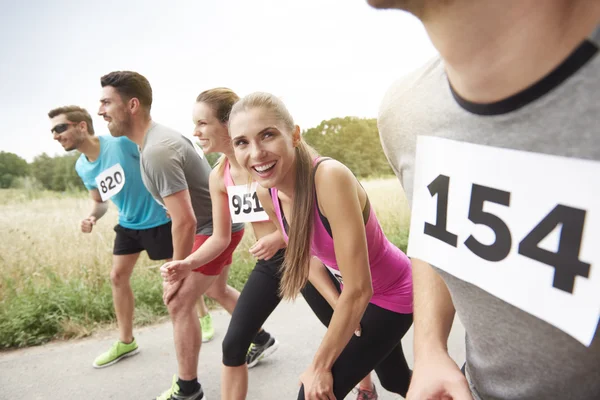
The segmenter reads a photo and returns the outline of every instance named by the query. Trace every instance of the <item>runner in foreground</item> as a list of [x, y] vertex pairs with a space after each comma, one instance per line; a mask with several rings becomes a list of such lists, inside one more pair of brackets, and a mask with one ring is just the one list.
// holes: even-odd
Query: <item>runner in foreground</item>
[[[560, 0], [541, 2], [527, 0], [427, 1], [369, 0], [373, 6], [405, 9], [420, 19], [440, 55], [393, 85], [384, 98], [378, 121], [383, 147], [413, 206], [408, 254], [413, 258], [415, 290], [415, 368], [408, 399], [600, 399], [600, 334], [598, 328], [600, 303], [599, 236], [600, 114], [600, 1]], [[447, 342], [455, 311], [466, 330], [466, 378], [448, 354]]]

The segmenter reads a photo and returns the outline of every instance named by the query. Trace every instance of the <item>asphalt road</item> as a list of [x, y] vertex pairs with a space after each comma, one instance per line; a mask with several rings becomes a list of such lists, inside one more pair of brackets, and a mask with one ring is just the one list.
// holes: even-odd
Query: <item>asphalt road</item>
[[[118, 399], [152, 399], [170, 386], [172, 377], [176, 370], [176, 361], [172, 338], [172, 324], [167, 323], [136, 329], [135, 334], [141, 353], [107, 368], [97, 370], [92, 367], [92, 361], [99, 354], [108, 349], [117, 336], [117, 331], [105, 331], [86, 339], [48, 344], [43, 346], [0, 353], [0, 399], [87, 399], [91, 400]], [[272, 400], [279, 399], [297, 399], [298, 377], [309, 364], [320, 342], [325, 330], [301, 297], [294, 303], [281, 303], [267, 322], [264, 327], [278, 339], [281, 345], [275, 353], [250, 370], [248, 399]], [[199, 378], [203, 386], [207, 400], [220, 399], [221, 345], [230, 317], [226, 312], [218, 310], [212, 312], [216, 335], [211, 342], [203, 344], [200, 355]], [[464, 329], [456, 320], [449, 341], [450, 353], [460, 366], [464, 360]], [[411, 329], [402, 342], [410, 366], [413, 360], [412, 347], [413, 337]], [[375, 378], [380, 400], [402, 399], [397, 395], [382, 390]], [[349, 394], [346, 399], [355, 399], [355, 395]]]

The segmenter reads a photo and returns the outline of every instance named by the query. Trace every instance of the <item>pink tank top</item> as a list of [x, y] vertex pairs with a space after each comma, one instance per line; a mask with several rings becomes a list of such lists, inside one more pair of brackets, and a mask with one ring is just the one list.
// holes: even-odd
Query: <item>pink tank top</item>
[[232, 179], [230, 169], [230, 165], [227, 158], [225, 158], [224, 161], [225, 164], [224, 169], [224, 178], [225, 186], [227, 187], [231, 186], [235, 186], [235, 184]]
[[[370, 302], [382, 308], [399, 313], [405, 314], [412, 313], [413, 309], [412, 282], [412, 274], [411, 263], [408, 257], [388, 240], [383, 232], [372, 207], [371, 207], [365, 226], [373, 291], [373, 295]], [[311, 253], [322, 261], [338, 279], [341, 283], [343, 279], [340, 274], [339, 269], [335, 255], [333, 239], [325, 227], [324, 222], [328, 223], [326, 219], [320, 215], [317, 202], [315, 197], [313, 235], [311, 249]], [[287, 228], [278, 197], [278, 192], [276, 188], [271, 188], [270, 191], [276, 215], [284, 233], [284, 239], [288, 242]]]

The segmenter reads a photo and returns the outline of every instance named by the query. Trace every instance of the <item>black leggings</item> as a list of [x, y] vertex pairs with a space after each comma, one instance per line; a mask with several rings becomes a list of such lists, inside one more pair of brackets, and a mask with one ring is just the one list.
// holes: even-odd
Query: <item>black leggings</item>
[[[400, 341], [412, 324], [412, 314], [399, 314], [381, 308], [370, 303], [361, 320], [361, 337], [353, 336], [334, 364], [332, 370], [334, 382], [334, 393], [337, 399], [343, 399], [371, 370], [375, 370], [383, 387], [387, 390], [405, 396], [408, 389], [411, 372], [406, 362]], [[280, 268], [283, 261], [284, 251], [280, 250], [270, 261], [259, 260], [250, 275], [240, 295], [223, 342], [223, 365], [233, 367], [244, 365], [246, 361], [246, 354], [252, 340], [260, 328], [279, 303]], [[324, 325], [328, 326], [334, 311], [312, 284], [308, 283], [302, 290], [302, 295], [315, 314]], [[330, 278], [340, 292], [340, 287], [338, 281], [329, 273]], [[304, 399], [304, 392], [302, 387], [297, 399]]]
[[[285, 253], [283, 249], [268, 261], [259, 260], [250, 275], [240, 295], [230, 321], [228, 329], [222, 344], [223, 356], [223, 362], [225, 366], [235, 367], [245, 365], [247, 351], [257, 332], [281, 301], [279, 294], [280, 276], [280, 270]], [[323, 321], [331, 319], [331, 308], [327, 302], [309, 282], [301, 292], [315, 314]], [[336, 279], [332, 277], [335, 284], [339, 287]]]
[[[406, 397], [412, 373], [407, 364], [400, 341], [412, 324], [412, 314], [401, 314], [390, 311], [369, 303], [361, 321], [361, 337], [353, 336], [333, 365], [332, 369], [334, 394], [337, 399], [342, 399], [365, 377], [374, 369], [383, 388], [389, 391]], [[298, 400], [305, 400], [303, 385], [298, 394]], [[327, 327], [331, 316], [330, 314], [327, 321], [321, 320]]]
[[279, 270], [283, 262], [285, 252], [282, 248], [269, 261], [259, 260], [251, 272], [234, 309], [222, 346], [223, 354], [223, 365], [231, 367], [237, 367], [245, 364], [247, 351], [257, 332], [281, 301], [278, 291], [280, 280]]

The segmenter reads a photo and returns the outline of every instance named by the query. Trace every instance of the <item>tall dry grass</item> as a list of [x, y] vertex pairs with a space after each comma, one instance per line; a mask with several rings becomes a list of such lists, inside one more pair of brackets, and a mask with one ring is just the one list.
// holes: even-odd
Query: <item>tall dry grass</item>
[[[90, 211], [90, 202], [85, 193], [64, 194], [13, 190], [0, 190], [0, 301], [0, 348], [34, 345], [56, 338], [78, 337], [88, 335], [100, 324], [115, 323], [109, 277], [117, 212], [112, 204], [107, 214], [98, 222], [91, 234], [80, 233], [79, 223]], [[409, 222], [409, 214], [406, 201], [396, 180], [391, 178], [372, 180], [363, 182], [386, 235], [398, 246], [405, 251]], [[144, 252], [138, 262], [132, 278], [132, 285], [136, 298], [135, 324], [139, 325], [151, 323], [167, 313], [162, 301], [159, 270], [160, 262], [150, 261]], [[251, 229], [247, 229], [244, 239], [235, 254], [229, 280], [231, 285], [241, 290], [255, 262], [248, 249], [254, 241]]]

